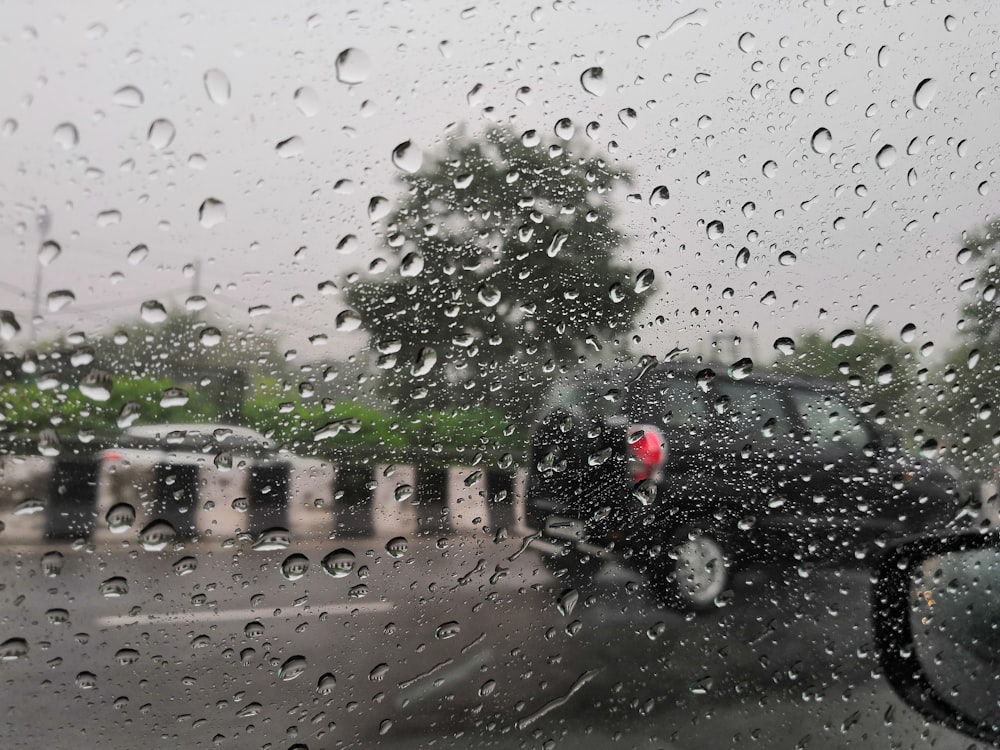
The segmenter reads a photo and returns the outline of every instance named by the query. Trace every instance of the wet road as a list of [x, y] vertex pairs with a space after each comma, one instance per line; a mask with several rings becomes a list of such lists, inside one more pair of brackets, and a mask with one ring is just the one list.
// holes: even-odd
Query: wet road
[[[643, 579], [611, 563], [591, 581], [555, 581], [530, 549], [519, 554], [520, 539], [495, 542], [490, 534], [413, 537], [398, 559], [386, 552], [384, 539], [295, 539], [286, 550], [259, 551], [246, 542], [212, 539], [151, 553], [128, 541], [75, 550], [69, 545], [7, 546], [0, 557], [0, 640], [18, 635], [29, 642], [26, 656], [0, 663], [0, 744], [5, 747], [155, 746], [305, 747], [470, 747], [744, 747], [807, 748], [921, 746], [935, 737], [939, 747], [968, 748], [968, 740], [924, 723], [894, 697], [879, 676], [868, 633], [867, 573], [853, 570], [754, 570], [738, 577], [728, 605], [705, 616], [687, 617], [658, 608], [647, 596]], [[354, 566], [340, 579], [325, 573], [321, 559], [340, 546], [354, 553]], [[282, 575], [281, 564], [293, 551], [310, 559], [306, 574], [294, 582]], [[65, 558], [57, 577], [43, 576], [41, 556], [58, 548]], [[115, 597], [101, 595], [102, 583], [116, 576], [126, 579], [128, 590]], [[197, 569], [180, 576], [174, 564], [189, 556]]]

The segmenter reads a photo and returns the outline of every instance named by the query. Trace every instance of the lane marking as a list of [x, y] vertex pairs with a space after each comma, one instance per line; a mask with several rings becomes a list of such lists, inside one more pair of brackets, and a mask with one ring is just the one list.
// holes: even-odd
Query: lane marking
[[[274, 614], [274, 609], [268, 610], [246, 608], [242, 609], [216, 610], [209, 609], [180, 613], [125, 615], [115, 615], [98, 617], [95, 621], [99, 627], [113, 627], [126, 625], [184, 624], [197, 622], [287, 618], [305, 610], [292, 606], [276, 608], [282, 611], [278, 614]], [[358, 602], [321, 605], [309, 605], [309, 614], [324, 612], [334, 615], [348, 614], [356, 611], [367, 612], [384, 612], [395, 608], [394, 602]]]

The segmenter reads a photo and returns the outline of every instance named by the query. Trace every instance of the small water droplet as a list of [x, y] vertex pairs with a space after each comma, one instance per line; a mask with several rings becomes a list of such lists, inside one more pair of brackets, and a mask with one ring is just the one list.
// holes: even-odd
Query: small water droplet
[[731, 378], [735, 380], [741, 380], [746, 378], [752, 373], [753, 367], [753, 361], [749, 357], [745, 357], [738, 360], [728, 367], [728, 373]]
[[488, 284], [484, 284], [479, 287], [477, 297], [480, 303], [487, 307], [494, 307], [501, 301], [501, 291], [495, 286]]
[[158, 324], [164, 322], [168, 316], [166, 309], [162, 303], [157, 300], [147, 300], [140, 305], [140, 316], [143, 321], [153, 324]]
[[41, 561], [43, 574], [47, 577], [57, 577], [62, 571], [65, 561], [63, 554], [57, 551], [51, 551], [44, 554]]
[[119, 576], [115, 576], [107, 579], [100, 584], [99, 589], [99, 593], [106, 598], [118, 598], [128, 594], [129, 589], [127, 580], [123, 577]]
[[399, 272], [402, 277], [413, 277], [417, 276], [423, 271], [424, 265], [424, 258], [422, 254], [416, 250], [405, 255], [400, 263]]
[[789, 93], [789, 97], [790, 101], [794, 104], [800, 104], [805, 100], [805, 94], [804, 89], [797, 87], [791, 89]]
[[631, 129], [637, 124], [637, 113], [635, 109], [630, 107], [622, 108], [618, 113], [618, 119], [626, 128]]
[[425, 375], [431, 371], [437, 362], [437, 351], [432, 347], [422, 347], [418, 352], [411, 366], [411, 375], [419, 377]]
[[394, 489], [394, 498], [396, 502], [408, 502], [414, 495], [414, 490], [412, 486], [408, 484], [401, 484]]
[[199, 341], [201, 345], [209, 348], [217, 346], [221, 342], [222, 336], [221, 331], [217, 328], [209, 326], [204, 328], [199, 334]]
[[461, 630], [460, 624], [455, 621], [449, 621], [439, 625], [434, 632], [436, 638], [440, 640], [444, 640], [452, 638], [460, 634]]
[[194, 572], [197, 568], [197, 558], [190, 556], [184, 556], [173, 563], [172, 568], [175, 575], [182, 576], [188, 575]]
[[112, 380], [109, 374], [100, 370], [92, 370], [79, 382], [79, 389], [82, 395], [93, 401], [100, 402], [104, 402], [109, 400], [111, 396]]
[[719, 220], [712, 220], [706, 226], [706, 232], [708, 239], [713, 240], [721, 239], [725, 231], [723, 222]]
[[285, 527], [272, 527], [261, 532], [257, 539], [253, 542], [252, 549], [256, 551], [277, 551], [287, 549], [291, 544], [291, 534]]
[[21, 327], [13, 312], [8, 310], [0, 310], [0, 340], [5, 342], [10, 341], [20, 332]]
[[215, 198], [207, 198], [201, 204], [198, 211], [199, 221], [202, 226], [206, 228], [211, 228], [226, 221], [227, 215], [227, 210], [225, 205], [222, 201]]
[[595, 96], [603, 96], [607, 89], [607, 85], [604, 76], [604, 68], [597, 66], [586, 69], [581, 75], [580, 82], [585, 91]]
[[75, 301], [75, 294], [69, 290], [54, 290], [47, 295], [47, 307], [50, 312], [57, 312], [64, 309]]
[[82, 671], [77, 674], [75, 680], [76, 688], [83, 690], [88, 690], [96, 688], [97, 680], [95, 674], [87, 671]]
[[37, 257], [40, 264], [44, 266], [48, 266], [58, 258], [61, 253], [61, 247], [57, 242], [49, 240], [42, 243], [39, 248]]
[[765, 178], [773, 178], [777, 174], [778, 166], [776, 162], [772, 160], [766, 160], [762, 166], [762, 173]]
[[224, 105], [229, 101], [231, 94], [231, 87], [229, 79], [221, 70], [215, 69], [210, 69], [203, 75], [203, 81], [206, 92], [210, 100], [217, 105]]
[[362, 324], [362, 320], [358, 313], [350, 309], [346, 309], [337, 314], [335, 321], [335, 328], [339, 331], [354, 331], [359, 329]]
[[378, 221], [387, 216], [390, 211], [390, 204], [389, 200], [382, 196], [375, 196], [370, 199], [368, 206], [368, 212], [369, 220], [373, 222]]
[[779, 337], [774, 342], [773, 346], [780, 354], [788, 356], [794, 353], [795, 349], [795, 343], [793, 339], [789, 337]]
[[557, 600], [557, 609], [562, 616], [569, 616], [573, 611], [579, 599], [579, 594], [574, 588], [570, 588], [563, 591], [559, 596]]
[[856, 337], [855, 332], [851, 329], [845, 329], [834, 336], [831, 342], [832, 348], [848, 347], [854, 344]]
[[756, 49], [756, 40], [755, 35], [750, 32], [745, 32], [738, 37], [738, 46], [741, 51], [748, 54], [754, 52]]
[[634, 289], [636, 293], [643, 293], [652, 287], [655, 277], [653, 269], [647, 268], [639, 271], [636, 277]]
[[147, 139], [150, 145], [157, 150], [161, 150], [168, 147], [173, 141], [176, 134], [176, 130], [172, 122], [163, 118], [153, 120], [148, 130]]
[[400, 558], [406, 555], [408, 548], [408, 540], [402, 536], [391, 538], [385, 545], [386, 550], [393, 558]]
[[331, 673], [324, 673], [319, 679], [317, 683], [317, 692], [322, 695], [329, 695], [333, 693], [337, 685], [336, 677]]
[[779, 256], [779, 264], [783, 266], [790, 266], [794, 265], [797, 260], [796, 254], [791, 251], [786, 251], [782, 252]]
[[554, 127], [554, 132], [556, 136], [563, 140], [569, 141], [575, 133], [575, 127], [572, 121], [568, 118], [561, 118], [556, 123]]
[[340, 82], [348, 84], [359, 84], [366, 80], [370, 74], [372, 64], [368, 55], [362, 50], [355, 48], [346, 48], [338, 54], [335, 61], [336, 77]]

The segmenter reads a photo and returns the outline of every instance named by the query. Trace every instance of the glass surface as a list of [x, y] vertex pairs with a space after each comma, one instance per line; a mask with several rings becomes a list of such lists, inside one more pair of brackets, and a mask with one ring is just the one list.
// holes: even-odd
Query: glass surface
[[[998, 378], [997, 59], [1000, 7], [992, 1], [913, 3], [902, 0], [610, 4], [593, 0], [476, 3], [10, 2], [0, 4], [0, 677], [0, 747], [20, 748], [561, 747], [968, 747], [968, 739], [925, 722], [899, 701], [878, 673], [870, 630], [870, 563], [895, 539], [931, 530], [997, 522]], [[799, 439], [798, 391], [814, 443]], [[959, 673], [961, 694], [979, 684]]]

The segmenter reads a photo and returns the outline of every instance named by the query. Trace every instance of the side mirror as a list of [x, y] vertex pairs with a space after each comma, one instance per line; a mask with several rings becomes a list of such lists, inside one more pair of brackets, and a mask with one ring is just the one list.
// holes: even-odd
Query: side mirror
[[904, 542], [888, 550], [878, 564], [877, 578], [872, 589], [875, 641], [884, 674], [899, 696], [928, 719], [992, 744], [1000, 744], [1000, 532], [974, 533]]

